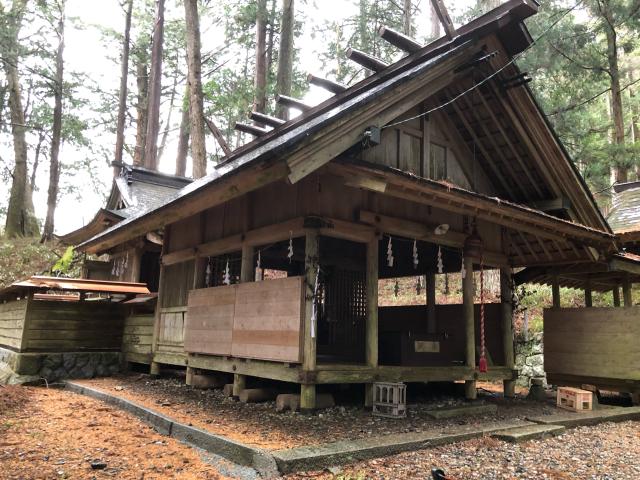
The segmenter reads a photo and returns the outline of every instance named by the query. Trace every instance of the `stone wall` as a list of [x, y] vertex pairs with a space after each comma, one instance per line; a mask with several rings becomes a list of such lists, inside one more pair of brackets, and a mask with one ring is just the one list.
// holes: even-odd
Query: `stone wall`
[[120, 370], [121, 362], [121, 354], [117, 352], [78, 352], [56, 353], [19, 353], [0, 347], [0, 384], [11, 384], [33, 382], [45, 379], [50, 383], [66, 379], [72, 379], [89, 378], [112, 375]]
[[518, 384], [529, 387], [532, 378], [542, 378], [545, 386], [546, 384], [546, 377], [544, 369], [544, 356], [543, 333], [531, 334], [528, 339], [517, 337], [515, 346], [516, 354], [516, 367], [519, 371]]

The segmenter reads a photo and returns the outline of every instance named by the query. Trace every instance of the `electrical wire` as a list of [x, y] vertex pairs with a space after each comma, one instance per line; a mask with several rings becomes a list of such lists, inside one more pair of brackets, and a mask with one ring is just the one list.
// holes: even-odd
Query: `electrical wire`
[[[447, 106], [453, 103], [460, 98], [473, 91], [496, 76], [522, 56], [541, 40], [545, 36], [561, 21], [570, 13], [581, 5], [584, 0], [581, 0], [569, 9], [559, 18], [554, 22], [545, 30], [528, 46], [522, 51], [512, 57], [512, 59], [493, 73], [471, 87], [445, 102], [425, 112], [419, 114], [381, 127], [381, 130], [392, 127], [426, 116]], [[489, 58], [494, 54], [490, 53], [477, 60]]]

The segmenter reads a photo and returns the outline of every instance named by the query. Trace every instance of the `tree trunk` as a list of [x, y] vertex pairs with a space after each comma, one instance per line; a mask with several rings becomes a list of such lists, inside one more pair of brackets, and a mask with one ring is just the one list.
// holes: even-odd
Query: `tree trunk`
[[170, 99], [169, 104], [169, 109], [163, 132], [161, 141], [157, 151], [157, 160], [158, 164], [160, 163], [162, 156], [164, 152], [171, 124], [171, 119], [175, 103], [176, 91], [178, 75], [176, 73], [174, 76], [174, 82], [172, 87]]
[[6, 33], [2, 54], [9, 95], [9, 104], [15, 161], [10, 197], [7, 212], [5, 231], [6, 236], [10, 238], [20, 236], [35, 236], [39, 234], [38, 225], [32, 207], [31, 190], [28, 183], [26, 129], [24, 111], [22, 103], [19, 74], [18, 69], [19, 53], [18, 36], [27, 2], [26, 0], [14, 0], [10, 11], [4, 15], [6, 23], [2, 26]]
[[59, 8], [59, 16], [57, 29], [58, 41], [58, 46], [56, 54], [56, 66], [54, 88], [54, 102], [51, 151], [49, 174], [49, 181], [47, 201], [47, 213], [41, 242], [52, 240], [55, 224], [55, 211], [58, 197], [60, 170], [59, 153], [61, 142], [62, 121], [63, 109], [63, 93], [64, 85], [63, 80], [64, 62], [63, 58], [64, 44], [65, 0], [58, 2]]
[[148, 70], [148, 44], [144, 39], [144, 33], [139, 39], [136, 46], [136, 71], [137, 93], [137, 104], [136, 108], [137, 112], [136, 127], [136, 144], [134, 153], [133, 164], [136, 166], [144, 166], [144, 156], [146, 140], [148, 101], [148, 87], [149, 83]]
[[269, 30], [267, 43], [266, 60], [266, 72], [267, 78], [270, 78], [272, 74], [273, 58], [274, 48], [273, 50], [274, 42], [275, 20], [276, 0], [271, 0], [271, 8], [268, 20]]
[[610, 80], [611, 94], [610, 98], [612, 117], [614, 127], [613, 136], [613, 141], [620, 149], [616, 153], [612, 167], [612, 175], [615, 182], [620, 183], [628, 182], [628, 167], [624, 162], [624, 156], [621, 150], [625, 142], [624, 131], [624, 123], [622, 101], [622, 95], [620, 83], [620, 73], [618, 63], [618, 53], [617, 34], [614, 27], [615, 22], [608, 2], [598, 2], [600, 12], [603, 18], [603, 22], [607, 40], [607, 52], [608, 72]]
[[120, 171], [120, 165], [123, 161], [124, 137], [126, 110], [128, 70], [129, 64], [130, 40], [131, 21], [133, 4], [133, 0], [128, 0], [125, 18], [125, 25], [121, 64], [121, 76], [119, 94], [119, 103], [116, 130], [116, 141], [114, 161], [114, 176], [118, 175]]
[[266, 54], [266, 37], [267, 15], [267, 4], [266, 0], [258, 0], [257, 4], [256, 25], [256, 48], [255, 67], [254, 90], [254, 101], [253, 110], [264, 113], [266, 104], [266, 87], [267, 83]]
[[442, 33], [441, 32], [441, 25], [435, 8], [433, 2], [430, 2], [430, 40], [432, 41], [437, 39], [441, 37]]
[[412, 32], [412, 0], [404, 0], [403, 11], [403, 33], [408, 36], [411, 36]]
[[189, 91], [189, 85], [187, 81], [182, 104], [182, 111], [179, 135], [179, 139], [176, 160], [175, 174], [182, 177], [186, 176], [186, 165], [189, 146], [189, 139], [190, 135], [189, 130], [189, 100], [190, 96]]
[[156, 12], [152, 44], [151, 63], [149, 83], [149, 90], [146, 137], [144, 155], [144, 163], [145, 167], [156, 171], [158, 166], [157, 159], [157, 143], [159, 134], [162, 69], [163, 48], [164, 34], [164, 0], [156, 0]]
[[[280, 36], [277, 77], [276, 80], [277, 94], [291, 96], [292, 80], [293, 46], [294, 12], [295, 8], [294, 4], [294, 0], [283, 0], [282, 7], [282, 18]], [[276, 108], [276, 115], [285, 120], [289, 120], [289, 111], [287, 107], [279, 105]]]
[[[637, 102], [637, 93], [633, 88], [629, 88], [629, 93], [632, 106], [631, 114], [631, 133], [632, 139], [630, 140], [640, 148], [640, 107]], [[632, 68], [630, 72], [630, 82], [633, 83], [637, 77], [635, 70]], [[636, 164], [635, 171], [637, 180], [640, 180], [640, 164]]]
[[201, 77], [201, 52], [200, 33], [197, 0], [184, 0], [185, 9], [188, 75], [191, 148], [193, 167], [193, 178], [199, 178], [206, 175], [206, 153], [204, 124], [203, 97]]

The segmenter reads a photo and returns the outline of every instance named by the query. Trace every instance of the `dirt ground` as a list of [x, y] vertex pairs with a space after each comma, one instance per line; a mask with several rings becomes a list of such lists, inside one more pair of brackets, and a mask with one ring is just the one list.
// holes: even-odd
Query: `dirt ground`
[[[157, 433], [150, 427], [128, 414], [93, 399], [60, 390], [30, 387], [0, 386], [0, 479], [94, 479], [107, 478], [130, 479], [225, 479], [214, 467], [204, 462], [198, 451]], [[104, 470], [94, 470], [91, 463], [104, 464]]]
[[436, 448], [406, 453], [361, 463], [342, 469], [332, 467], [333, 472], [311, 472], [286, 476], [287, 480], [315, 479], [320, 480], [349, 480], [430, 479], [431, 468], [442, 468], [450, 480], [510, 480], [515, 479], [538, 480], [636, 480], [640, 478], [640, 422], [606, 423], [591, 427], [582, 427], [568, 431], [558, 437], [514, 445], [491, 438], [482, 438]]
[[423, 431], [464, 424], [473, 425], [509, 419], [523, 419], [527, 416], [550, 414], [557, 411], [552, 401], [547, 404], [526, 401], [522, 398], [504, 401], [500, 389], [487, 384], [480, 391], [481, 401], [497, 404], [497, 414], [441, 420], [433, 420], [426, 415], [426, 410], [464, 403], [463, 397], [451, 391], [441, 394], [428, 390], [416, 392], [417, 386], [408, 388], [408, 414], [406, 419], [392, 419], [376, 417], [362, 408], [362, 399], [356, 395], [362, 388], [357, 390], [355, 397], [347, 392], [336, 392], [338, 406], [309, 416], [291, 412], [276, 413], [274, 402], [246, 405], [223, 396], [221, 390], [201, 390], [185, 385], [184, 378], [166, 378], [154, 379], [144, 374], [123, 374], [115, 377], [77, 381], [83, 384], [129, 399], [174, 418], [181, 422], [257, 447], [269, 450], [276, 450], [343, 440], [390, 434]]

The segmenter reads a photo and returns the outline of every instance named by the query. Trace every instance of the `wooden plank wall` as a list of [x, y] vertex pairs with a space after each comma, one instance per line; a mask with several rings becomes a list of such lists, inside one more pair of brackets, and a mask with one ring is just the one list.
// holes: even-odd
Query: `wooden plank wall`
[[23, 332], [25, 321], [25, 315], [27, 304], [27, 299], [21, 299], [0, 304], [0, 346], [7, 347], [16, 350], [20, 350], [22, 343]]
[[48, 351], [121, 350], [124, 317], [122, 306], [117, 304], [105, 302], [71, 302], [41, 301], [31, 300], [29, 303], [26, 318], [23, 348], [26, 351]]
[[125, 318], [124, 325], [122, 347], [122, 351], [125, 361], [139, 363], [150, 364], [152, 359], [152, 344], [154, 317], [154, 313], [133, 313]]
[[303, 277], [290, 277], [278, 279], [197, 290], [190, 292], [185, 337], [185, 350], [192, 353], [199, 353], [297, 363], [302, 361], [301, 327], [304, 301], [303, 296]]
[[547, 373], [629, 380], [640, 380], [640, 307], [618, 308], [580, 308], [544, 309], [544, 366]]

